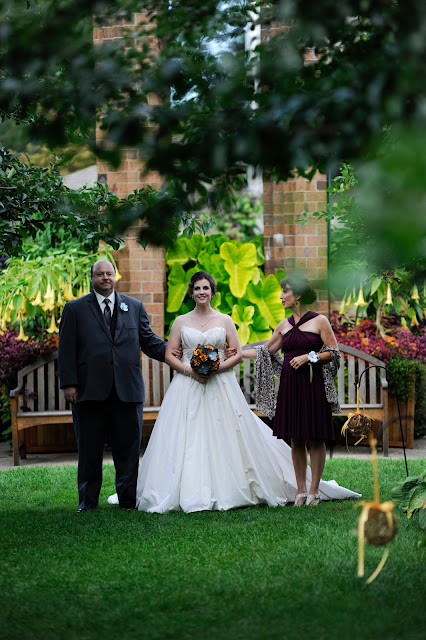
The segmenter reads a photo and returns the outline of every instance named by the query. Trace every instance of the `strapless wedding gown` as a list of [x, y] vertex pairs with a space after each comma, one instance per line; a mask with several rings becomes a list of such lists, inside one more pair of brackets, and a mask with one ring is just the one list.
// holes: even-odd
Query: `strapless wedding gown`
[[[224, 510], [261, 504], [273, 506], [294, 502], [297, 491], [290, 446], [273, 435], [271, 429], [251, 411], [235, 377], [234, 372], [230, 371], [213, 374], [205, 385], [176, 372], [164, 398], [148, 445], [140, 464], [137, 488], [137, 508], [142, 511], [163, 513], [173, 510], [192, 512], [206, 510]], [[225, 328], [217, 327], [204, 332], [183, 325], [181, 332], [183, 363], [188, 365], [195, 346], [209, 344], [218, 349], [222, 361], [226, 336]], [[322, 500], [356, 498], [361, 495], [339, 486], [335, 481], [321, 481], [319, 488]], [[108, 501], [112, 503], [117, 502], [117, 496], [111, 496]], [[307, 475], [309, 489], [311, 473], [308, 466]]]

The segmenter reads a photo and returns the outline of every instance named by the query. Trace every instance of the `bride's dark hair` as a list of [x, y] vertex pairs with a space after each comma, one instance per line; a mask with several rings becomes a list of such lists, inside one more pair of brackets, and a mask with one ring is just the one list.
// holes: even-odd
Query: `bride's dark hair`
[[204, 279], [208, 281], [211, 287], [212, 293], [212, 297], [215, 295], [217, 290], [216, 283], [212, 275], [204, 271], [199, 271], [192, 276], [188, 286], [188, 292], [191, 297], [193, 294], [194, 286], [197, 281]]

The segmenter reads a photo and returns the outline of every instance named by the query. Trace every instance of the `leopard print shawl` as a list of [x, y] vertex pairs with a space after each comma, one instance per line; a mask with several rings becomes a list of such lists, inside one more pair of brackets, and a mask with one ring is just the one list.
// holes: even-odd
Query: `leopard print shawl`
[[[274, 417], [276, 403], [275, 388], [275, 377], [280, 377], [282, 368], [283, 357], [278, 354], [269, 354], [266, 342], [265, 344], [255, 347], [257, 354], [254, 370], [255, 392], [256, 409], [264, 415], [271, 419]], [[330, 352], [332, 359], [331, 361], [322, 365], [325, 391], [327, 400], [330, 404], [333, 413], [340, 413], [341, 411], [335, 386], [334, 379], [340, 366], [340, 353], [338, 349], [332, 346], [323, 346], [321, 352], [326, 351]]]

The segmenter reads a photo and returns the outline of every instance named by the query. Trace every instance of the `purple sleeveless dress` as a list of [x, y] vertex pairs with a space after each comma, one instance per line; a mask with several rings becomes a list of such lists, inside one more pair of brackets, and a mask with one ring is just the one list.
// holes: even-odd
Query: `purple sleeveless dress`
[[318, 334], [301, 329], [302, 325], [319, 314], [309, 310], [295, 325], [294, 315], [288, 319], [292, 327], [283, 337], [282, 344], [284, 355], [284, 360], [281, 374], [273, 432], [279, 438], [289, 440], [293, 438], [298, 439], [335, 441], [331, 407], [326, 398], [321, 364], [312, 364], [313, 377], [310, 382], [310, 367], [308, 363], [296, 370], [291, 367], [290, 362], [293, 357], [305, 354], [312, 350], [318, 352], [324, 344]]

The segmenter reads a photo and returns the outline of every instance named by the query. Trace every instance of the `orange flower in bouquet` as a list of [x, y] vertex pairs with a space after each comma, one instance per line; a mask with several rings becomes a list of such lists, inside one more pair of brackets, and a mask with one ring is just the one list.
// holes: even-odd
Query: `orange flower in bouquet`
[[212, 371], [216, 371], [219, 367], [220, 361], [220, 357], [217, 349], [210, 345], [198, 345], [194, 350], [193, 354], [190, 361], [190, 364], [193, 370], [202, 375], [207, 375]]

